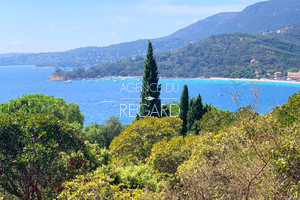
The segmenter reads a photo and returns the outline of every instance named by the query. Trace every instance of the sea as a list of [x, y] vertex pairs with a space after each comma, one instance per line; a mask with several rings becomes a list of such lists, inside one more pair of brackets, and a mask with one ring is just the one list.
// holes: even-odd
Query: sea
[[[127, 124], [133, 121], [139, 108], [140, 97], [140, 93], [142, 86], [142, 78], [108, 78], [88, 80], [64, 81], [45, 81], [54, 72], [54, 68], [36, 68], [32, 66], [0, 66], [0, 103], [7, 102], [13, 99], [20, 97], [25, 94], [44, 94], [64, 98], [68, 103], [73, 102], [79, 105], [85, 117], [85, 126], [94, 122], [100, 124], [104, 124], [109, 117], [118, 117], [123, 124]], [[235, 111], [238, 107], [252, 105], [260, 114], [265, 114], [271, 111], [275, 106], [279, 106], [287, 102], [288, 98], [294, 94], [300, 91], [300, 84], [288, 82], [267, 82], [220, 80], [207, 79], [160, 79], [161, 89], [161, 98], [162, 104], [171, 103], [175, 101], [179, 101], [183, 86], [186, 84], [189, 90], [189, 96], [195, 99], [199, 93], [204, 103], [210, 104], [224, 110]]]

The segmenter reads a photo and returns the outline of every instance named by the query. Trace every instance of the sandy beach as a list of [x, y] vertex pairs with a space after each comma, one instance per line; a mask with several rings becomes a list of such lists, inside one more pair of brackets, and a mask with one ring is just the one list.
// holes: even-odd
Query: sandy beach
[[221, 80], [236, 81], [242, 81], [257, 82], [268, 82], [283, 83], [287, 83], [300, 84], [300, 82], [298, 81], [291, 81], [283, 80], [267, 79], [245, 79], [241, 78], [237, 79], [229, 78], [213, 77], [212, 77], [208, 79], [215, 80]]
[[[235, 81], [239, 81], [258, 82], [266, 82], [283, 83], [300, 84], [300, 81], [291, 81], [283, 80], [265, 79], [250, 79], [236, 78], [238, 79], [230, 78], [215, 77], [207, 78], [202, 77], [196, 78], [178, 77], [160, 77], [160, 79], [193, 79], [197, 80], [201, 79], [206, 80], [218, 80]], [[50, 81], [62, 81], [69, 80], [64, 77], [55, 75], [52, 74], [47, 80]], [[109, 77], [100, 77], [103, 78], [110, 78], [114, 79], [118, 78], [127, 79], [134, 78], [138, 78], [140, 79], [144, 77], [142, 76], [113, 76]], [[74, 80], [84, 80], [79, 78], [77, 79], [71, 79]]]

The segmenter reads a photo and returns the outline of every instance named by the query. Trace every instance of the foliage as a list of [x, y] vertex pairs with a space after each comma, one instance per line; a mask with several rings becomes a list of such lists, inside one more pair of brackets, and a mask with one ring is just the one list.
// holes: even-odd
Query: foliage
[[102, 148], [108, 148], [113, 138], [117, 136], [122, 132], [123, 128], [122, 124], [117, 117], [111, 117], [107, 120], [105, 125], [99, 125], [96, 123], [91, 124], [82, 129], [82, 133], [85, 139], [89, 141], [89, 142], [93, 144], [96, 143]]
[[84, 117], [77, 104], [73, 103], [66, 104], [65, 99], [61, 98], [55, 98], [51, 96], [40, 94], [29, 94], [31, 95], [26, 94], [20, 98], [14, 99], [9, 102], [0, 104], [0, 115], [8, 115], [17, 111], [21, 112], [25, 114], [52, 114], [62, 120], [67, 122], [72, 123], [76, 126], [77, 123], [82, 127], [84, 121]]
[[194, 135], [187, 135], [186, 137], [180, 136], [174, 137], [170, 140], [164, 139], [153, 146], [150, 157], [147, 159], [149, 163], [152, 167], [155, 170], [159, 173], [175, 174], [177, 171], [178, 166], [180, 166], [184, 161], [188, 160], [191, 155], [192, 151], [195, 147], [196, 144], [200, 142], [201, 138]]
[[[147, 117], [129, 124], [121, 134], [114, 138], [109, 147], [110, 151], [105, 148], [101, 149], [97, 142], [91, 144], [80, 136], [74, 128], [52, 115], [15, 113], [0, 117], [0, 156], [0, 194], [9, 198], [8, 192], [24, 199], [140, 199], [218, 199], [299, 199], [300, 191], [300, 91], [289, 98], [288, 102], [281, 106], [275, 107], [271, 113], [260, 115], [254, 111], [252, 107], [240, 108], [235, 112], [224, 111], [210, 105], [202, 105], [201, 97], [192, 100], [190, 108], [194, 113], [189, 115], [193, 120], [197, 135], [178, 136], [183, 121], [177, 117], [167, 117], [161, 118]], [[120, 130], [120, 123], [105, 123], [111, 129]], [[117, 118], [110, 118], [114, 122], [118, 122]], [[201, 108], [204, 113], [199, 119]], [[57, 192], [61, 192], [57, 198]]]
[[[147, 116], [162, 117], [161, 114], [162, 114], [161, 109], [161, 101], [159, 97], [160, 96], [161, 88], [161, 84], [158, 84], [159, 79], [158, 75], [158, 71], [156, 62], [153, 56], [153, 49], [152, 44], [149, 40], [148, 45], [148, 51], [146, 56], [146, 60], [144, 64], [144, 73], [143, 78], [142, 89], [140, 97], [141, 98], [140, 105], [140, 111], [137, 116], [137, 119], [143, 118]], [[147, 99], [150, 98], [152, 99]]]
[[6, 199], [13, 200], [18, 200], [20, 199], [15, 196], [7, 192], [0, 186], [0, 200], [2, 196], [3, 199], [2, 200]]
[[193, 131], [197, 129], [195, 122], [196, 121], [200, 120], [202, 117], [207, 111], [203, 105], [202, 103], [202, 99], [200, 94], [199, 93], [196, 99], [193, 99], [195, 98], [190, 99], [189, 104], [189, 109], [187, 115], [188, 130], [191, 131]]
[[132, 122], [120, 135], [114, 138], [109, 148], [113, 155], [112, 161], [120, 166], [125, 165], [141, 163], [145, 163], [145, 159], [150, 155], [153, 145], [159, 141], [163, 140], [164, 138], [169, 139], [177, 135], [179, 130], [180, 130], [182, 121], [178, 118], [172, 117], [157, 118], [153, 117], [147, 117], [137, 121]]
[[150, 191], [156, 191], [159, 189], [159, 185], [158, 180], [152, 169], [149, 166], [145, 165], [140, 165], [138, 166], [128, 166], [121, 168], [116, 168], [116, 173], [119, 174], [120, 184], [120, 186], [127, 188], [134, 189], [146, 189]]
[[273, 114], [278, 116], [280, 124], [281, 124], [284, 126], [288, 126], [293, 124], [294, 122], [299, 121], [300, 117], [300, 92], [297, 92], [299, 93], [295, 93], [292, 97], [289, 98], [288, 102], [283, 105], [279, 107], [280, 106], [275, 107], [272, 112]]
[[80, 174], [88, 172], [96, 169], [99, 167], [109, 164], [112, 156], [110, 151], [105, 148], [100, 148], [98, 144], [91, 144], [87, 141], [85, 141], [85, 144], [84, 149], [76, 153], [72, 153], [70, 157], [66, 154], [62, 154], [60, 155], [65, 155], [60, 158], [66, 160], [67, 163], [69, 159], [75, 158], [79, 160], [85, 160], [85, 166], [82, 168], [78, 170], [78, 174]]
[[[299, 156], [300, 150], [300, 134], [299, 117], [287, 125], [280, 122], [282, 117], [275, 112], [264, 115], [259, 115], [251, 110], [250, 106], [249, 108], [239, 109], [235, 114], [224, 111], [212, 110], [203, 117], [202, 123], [209, 122], [209, 126], [220, 126], [212, 130], [208, 128], [204, 128], [205, 133], [195, 137], [201, 138], [191, 150], [192, 153], [188, 160], [178, 167], [177, 176], [178, 185], [165, 192], [167, 199], [277, 199], [295, 199], [299, 198], [300, 187], [300, 178], [299, 174], [300, 166], [300, 160]], [[298, 112], [297, 108], [292, 109], [293, 102], [297, 102], [297, 95], [295, 95], [284, 105], [289, 115], [295, 116]], [[215, 113], [218, 117], [207, 119], [214, 116]]]
[[256, 78], [256, 76], [251, 68], [246, 68], [248, 69], [240, 69], [235, 71], [230, 74], [230, 78], [243, 78], [252, 79]]
[[294, 68], [296, 67], [292, 68], [291, 68], [286, 71], [289, 72], [295, 72], [293, 73], [298, 72], [300, 71], [299, 68]]
[[[86, 168], [86, 159], [77, 159], [70, 155], [84, 149], [84, 140], [76, 131], [76, 130], [66, 123], [51, 115], [38, 115], [36, 114], [26, 115], [19, 113], [0, 117], [0, 141], [1, 145], [0, 154], [1, 157], [0, 162], [0, 184], [6, 191], [20, 198], [27, 199], [41, 199], [45, 197], [50, 198], [53, 193], [57, 192], [61, 189], [59, 184], [76, 174], [77, 169]], [[71, 157], [66, 164], [61, 158], [65, 154]]]
[[179, 116], [180, 110], [180, 106], [179, 102], [175, 101], [174, 101], [171, 103], [166, 104], [166, 105], [168, 108], [170, 116]]
[[187, 117], [189, 109], [189, 96], [188, 89], [187, 85], [184, 85], [180, 100], [180, 111], [179, 116], [182, 121], [183, 121], [182, 124], [181, 135], [186, 135], [187, 131]]
[[224, 111], [216, 108], [213, 108], [205, 114], [204, 115], [201, 120], [195, 122], [197, 127], [197, 128], [196, 132], [200, 134], [205, 134], [205, 132], [216, 132], [220, 131], [225, 128], [229, 126], [233, 122], [234, 118], [234, 113], [227, 110]]
[[112, 184], [118, 185], [123, 188], [130, 189], [145, 189], [153, 191], [158, 191], [160, 188], [160, 184], [158, 180], [158, 178], [151, 167], [147, 165], [131, 165], [124, 167], [119, 167], [115, 165], [104, 165], [103, 166], [98, 168], [94, 173], [97, 174], [101, 174], [101, 173], [109, 175], [113, 180]]
[[149, 191], [144, 191], [140, 189], [123, 189], [119, 186], [111, 184], [113, 179], [108, 176], [104, 174], [87, 174], [79, 176], [74, 180], [69, 182], [64, 183], [63, 185], [65, 189], [58, 197], [58, 199], [73, 200], [84, 200], [97, 199], [101, 200], [108, 199], [122, 199], [126, 200], [137, 199], [150, 200], [154, 199], [159, 199], [159, 195]]

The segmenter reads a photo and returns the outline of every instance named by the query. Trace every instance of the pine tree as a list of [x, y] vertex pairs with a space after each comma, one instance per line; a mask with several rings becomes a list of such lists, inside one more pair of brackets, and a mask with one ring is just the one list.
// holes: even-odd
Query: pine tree
[[181, 95], [180, 102], [180, 112], [179, 116], [183, 122], [182, 124], [181, 135], [186, 135], [187, 131], [187, 115], [189, 107], [189, 97], [187, 84], [186, 86], [185, 84]]
[[200, 94], [199, 93], [196, 99], [192, 98], [189, 103], [189, 110], [187, 116], [187, 127], [188, 131], [192, 131], [196, 129], [195, 125], [194, 127], [195, 122], [201, 119], [205, 113], [204, 108], [202, 103], [202, 99]]
[[140, 111], [138, 115], [137, 114], [137, 119], [144, 118], [142, 117], [150, 116], [161, 117], [161, 102], [160, 98], [161, 84], [158, 84], [159, 79], [158, 75], [158, 71], [156, 62], [153, 56], [153, 49], [151, 41], [149, 41], [148, 44], [148, 50], [145, 62], [144, 63], [144, 71], [142, 89], [140, 97], [141, 98], [140, 105]]

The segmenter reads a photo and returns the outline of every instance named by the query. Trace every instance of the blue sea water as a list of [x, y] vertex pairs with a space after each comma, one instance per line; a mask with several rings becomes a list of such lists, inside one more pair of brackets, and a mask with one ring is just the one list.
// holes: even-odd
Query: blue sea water
[[[78, 103], [85, 117], [85, 125], [95, 122], [102, 124], [111, 116], [118, 116], [124, 125], [134, 120], [139, 99], [142, 79], [130, 78], [123, 80], [121, 78], [108, 80], [102, 79], [73, 81], [69, 84], [64, 81], [45, 81], [45, 79], [51, 75], [54, 69], [36, 69], [30, 66], [10, 66], [8, 67], [0, 67], [0, 103], [5, 102], [20, 97], [25, 94], [37, 94], [41, 93], [64, 98], [69, 102]], [[237, 103], [231, 99], [235, 89], [240, 96], [239, 101], [239, 106], [246, 106], [254, 103], [255, 98], [251, 89], [255, 88], [259, 90], [258, 106], [259, 104], [258, 113], [266, 113], [273, 109], [275, 106], [284, 104], [288, 99], [292, 95], [300, 90], [300, 84], [293, 83], [267, 82], [232, 81], [227, 80], [193, 79], [161, 79], [162, 89], [161, 98], [163, 103], [168, 103], [179, 100], [184, 83], [188, 85], [190, 97], [196, 97], [200, 92], [203, 102], [209, 103], [221, 109], [227, 109], [233, 111], [237, 109]]]

